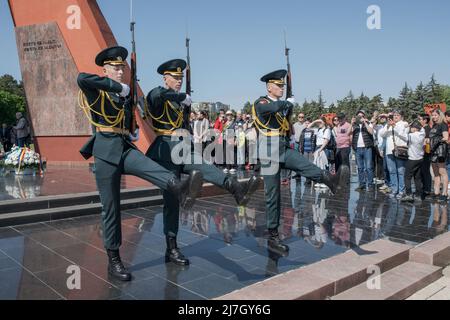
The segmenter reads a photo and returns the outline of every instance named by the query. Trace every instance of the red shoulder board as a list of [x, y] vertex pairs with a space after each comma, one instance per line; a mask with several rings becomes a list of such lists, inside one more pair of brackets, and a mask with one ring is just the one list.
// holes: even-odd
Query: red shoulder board
[[259, 100], [258, 98], [257, 104], [269, 104], [270, 102], [267, 98], [263, 97], [262, 96]]

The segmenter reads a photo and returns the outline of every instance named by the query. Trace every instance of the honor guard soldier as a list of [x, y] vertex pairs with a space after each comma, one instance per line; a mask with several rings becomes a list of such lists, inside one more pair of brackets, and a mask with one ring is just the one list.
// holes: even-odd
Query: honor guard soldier
[[[266, 87], [268, 94], [256, 100], [252, 107], [252, 111], [259, 138], [258, 141], [258, 158], [261, 162], [261, 174], [264, 178], [267, 221], [267, 227], [269, 232], [268, 245], [269, 248], [287, 255], [289, 247], [283, 243], [279, 236], [278, 229], [280, 222], [280, 209], [281, 205], [280, 184], [280, 169], [289, 169], [304, 177], [327, 185], [334, 194], [337, 189], [341, 172], [333, 176], [327, 171], [322, 170], [311, 163], [299, 153], [289, 148], [289, 143], [287, 135], [290, 129], [289, 117], [292, 112], [294, 99], [290, 98], [287, 100], [281, 100], [284, 94], [285, 78], [288, 70], [277, 70], [262, 77], [261, 81], [266, 83]], [[265, 149], [262, 147], [266, 147], [264, 152], [260, 152]]]
[[131, 273], [124, 267], [119, 254], [119, 249], [122, 241], [120, 203], [120, 187], [122, 174], [130, 174], [146, 180], [162, 189], [165, 193], [170, 194], [175, 198], [179, 195], [184, 195], [188, 197], [195, 197], [199, 190], [188, 189], [202, 182], [201, 172], [195, 171], [191, 172], [189, 179], [182, 181], [174, 174], [153, 161], [140, 152], [130, 141], [130, 131], [132, 118], [132, 107], [128, 96], [130, 91], [129, 86], [123, 83], [125, 64], [128, 53], [124, 47], [111, 47], [100, 52], [94, 61], [97, 65], [103, 67], [104, 78], [94, 74], [80, 73], [77, 80], [80, 89], [79, 98], [80, 106], [89, 120], [95, 131], [90, 139], [79, 152], [87, 159], [94, 155], [96, 182], [102, 205], [102, 223], [104, 244], [109, 260], [108, 273], [113, 277], [123, 281], [131, 281]]
[[[174, 164], [171, 155], [172, 150], [179, 142], [172, 139], [178, 129], [184, 129], [189, 131], [189, 118], [191, 103], [191, 99], [188, 94], [180, 92], [187, 63], [181, 59], [176, 59], [165, 62], [157, 68], [157, 72], [163, 76], [165, 87], [157, 87], [151, 90], [147, 96], [147, 116], [151, 119], [153, 128], [158, 136], [148, 150], [146, 155], [174, 173], [178, 176], [182, 172], [188, 172], [192, 170], [199, 170], [203, 175], [203, 179], [230, 192], [234, 197], [238, 205], [245, 205], [248, 201], [251, 194], [257, 190], [260, 179], [253, 176], [247, 181], [239, 182], [236, 178], [228, 176], [213, 165], [205, 163], [202, 159], [203, 164], [193, 164], [192, 158], [190, 163]], [[178, 249], [176, 240], [179, 224], [179, 205], [178, 200], [172, 193], [164, 192], [164, 204], [163, 213], [164, 231], [167, 243], [166, 262], [172, 262], [179, 265], [188, 265], [189, 261]], [[191, 206], [187, 204], [185, 208]]]

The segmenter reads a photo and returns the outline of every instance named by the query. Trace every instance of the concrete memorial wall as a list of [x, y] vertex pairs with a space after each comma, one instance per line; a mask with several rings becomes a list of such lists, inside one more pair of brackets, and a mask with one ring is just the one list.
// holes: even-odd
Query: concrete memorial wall
[[[102, 74], [102, 69], [94, 64], [94, 59], [98, 52], [105, 48], [118, 45], [111, 30], [95, 0], [8, 0], [15, 27], [17, 46], [23, 82], [27, 99], [28, 111], [38, 150], [50, 164], [87, 164], [78, 151], [92, 133], [90, 125], [78, 104], [78, 89], [76, 78], [79, 72], [85, 72]], [[138, 124], [141, 129], [140, 140], [136, 145], [145, 152], [154, 137], [151, 128], [138, 117]], [[126, 77], [128, 83], [130, 70], [127, 66]], [[119, 45], [129, 48], [129, 43]]]

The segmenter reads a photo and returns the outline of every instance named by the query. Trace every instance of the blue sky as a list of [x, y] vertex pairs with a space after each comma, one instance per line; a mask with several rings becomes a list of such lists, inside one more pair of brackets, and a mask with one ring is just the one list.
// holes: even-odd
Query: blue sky
[[[358, 96], [362, 91], [370, 96], [381, 93], [383, 97], [397, 96], [405, 81], [414, 88], [420, 81], [427, 82], [433, 72], [440, 83], [450, 83], [450, 16], [450, 0], [413, 1], [399, 0], [318, 0], [314, 1], [300, 0], [272, 1], [264, 0], [229, 0], [225, 1], [209, 0], [173, 1], [134, 0], [138, 54], [138, 73], [145, 93], [162, 82], [156, 71], [157, 66], [167, 60], [185, 56], [184, 38], [187, 24], [191, 40], [191, 53], [193, 101], [220, 101], [238, 109], [248, 100], [254, 100], [265, 93], [264, 85], [258, 80], [263, 74], [285, 66], [283, 30], [287, 30], [288, 45], [291, 49], [291, 61], [293, 77], [293, 92], [298, 102], [316, 97], [321, 89], [328, 104], [343, 97], [351, 90]], [[20, 79], [20, 72], [12, 24], [6, 0], [1, 0], [0, 5], [0, 38], [3, 48], [0, 52], [0, 74], [9, 73]], [[97, 0], [119, 43], [130, 49], [129, 18], [129, 0]], [[366, 23], [368, 16], [366, 9], [373, 4], [381, 8], [381, 30], [368, 30]]]

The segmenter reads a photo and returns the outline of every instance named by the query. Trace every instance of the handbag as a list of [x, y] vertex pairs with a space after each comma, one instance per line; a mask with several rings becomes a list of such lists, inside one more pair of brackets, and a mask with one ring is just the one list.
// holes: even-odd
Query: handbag
[[394, 145], [394, 148], [392, 152], [394, 156], [395, 157], [401, 160], [408, 160], [408, 146], [397, 146], [395, 142], [394, 128], [392, 128], [392, 137]]
[[448, 151], [447, 145], [448, 144], [440, 142], [433, 153], [433, 155], [436, 161], [443, 162], [447, 159]]

